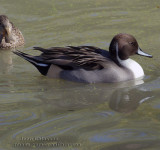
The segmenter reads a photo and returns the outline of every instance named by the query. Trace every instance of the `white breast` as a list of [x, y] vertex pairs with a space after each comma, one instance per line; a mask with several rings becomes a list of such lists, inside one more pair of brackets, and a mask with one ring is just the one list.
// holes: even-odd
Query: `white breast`
[[134, 78], [144, 77], [142, 76], [144, 76], [144, 72], [141, 66], [135, 61], [131, 59], [126, 59], [128, 60], [119, 60], [119, 63], [124, 67], [132, 71], [132, 72], [134, 76]]

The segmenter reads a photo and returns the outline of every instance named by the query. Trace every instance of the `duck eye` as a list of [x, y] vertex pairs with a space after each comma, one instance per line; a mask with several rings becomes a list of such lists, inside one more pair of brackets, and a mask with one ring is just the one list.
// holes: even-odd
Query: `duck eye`
[[129, 42], [129, 44], [132, 44], [130, 45], [135, 46], [135, 43], [133, 42]]

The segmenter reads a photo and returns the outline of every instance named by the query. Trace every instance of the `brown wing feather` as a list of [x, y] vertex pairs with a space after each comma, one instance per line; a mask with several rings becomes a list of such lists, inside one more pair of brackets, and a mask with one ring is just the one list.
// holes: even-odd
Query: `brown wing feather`
[[79, 46], [77, 47], [70, 46], [66, 47], [52, 47], [48, 49], [46, 49], [39, 47], [34, 47], [34, 50], [38, 50], [42, 52], [43, 53], [39, 56], [41, 60], [43, 60], [44, 63], [49, 63], [58, 65], [63, 66], [69, 66], [74, 68], [83, 68], [87, 70], [101, 69], [105, 67], [102, 65], [106, 62], [108, 62], [108, 58], [104, 56], [109, 54], [108, 53], [108, 52], [99, 48], [91, 46]]

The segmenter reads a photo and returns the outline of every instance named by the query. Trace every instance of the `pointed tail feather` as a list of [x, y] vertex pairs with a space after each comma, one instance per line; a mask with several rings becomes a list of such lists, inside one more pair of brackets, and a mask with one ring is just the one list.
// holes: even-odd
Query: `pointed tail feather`
[[45, 51], [49, 51], [47, 49], [40, 47], [33, 47], [33, 50], [38, 50], [45, 53]]
[[14, 51], [13, 52], [13, 53], [21, 57], [29, 62], [35, 66], [39, 71], [42, 75], [46, 75], [51, 64], [44, 63], [41, 59], [36, 56], [33, 56], [22, 52], [18, 50]]

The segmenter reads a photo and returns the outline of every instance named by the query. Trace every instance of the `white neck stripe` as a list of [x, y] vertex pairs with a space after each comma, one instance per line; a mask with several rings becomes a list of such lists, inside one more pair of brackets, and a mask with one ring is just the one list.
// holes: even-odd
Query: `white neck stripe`
[[133, 73], [134, 77], [134, 78], [138, 78], [144, 76], [144, 72], [142, 68], [137, 62], [133, 60], [128, 58], [129, 59], [123, 60], [122, 61], [119, 57], [118, 52], [118, 43], [116, 43], [116, 57], [119, 63], [124, 67], [128, 69]]

